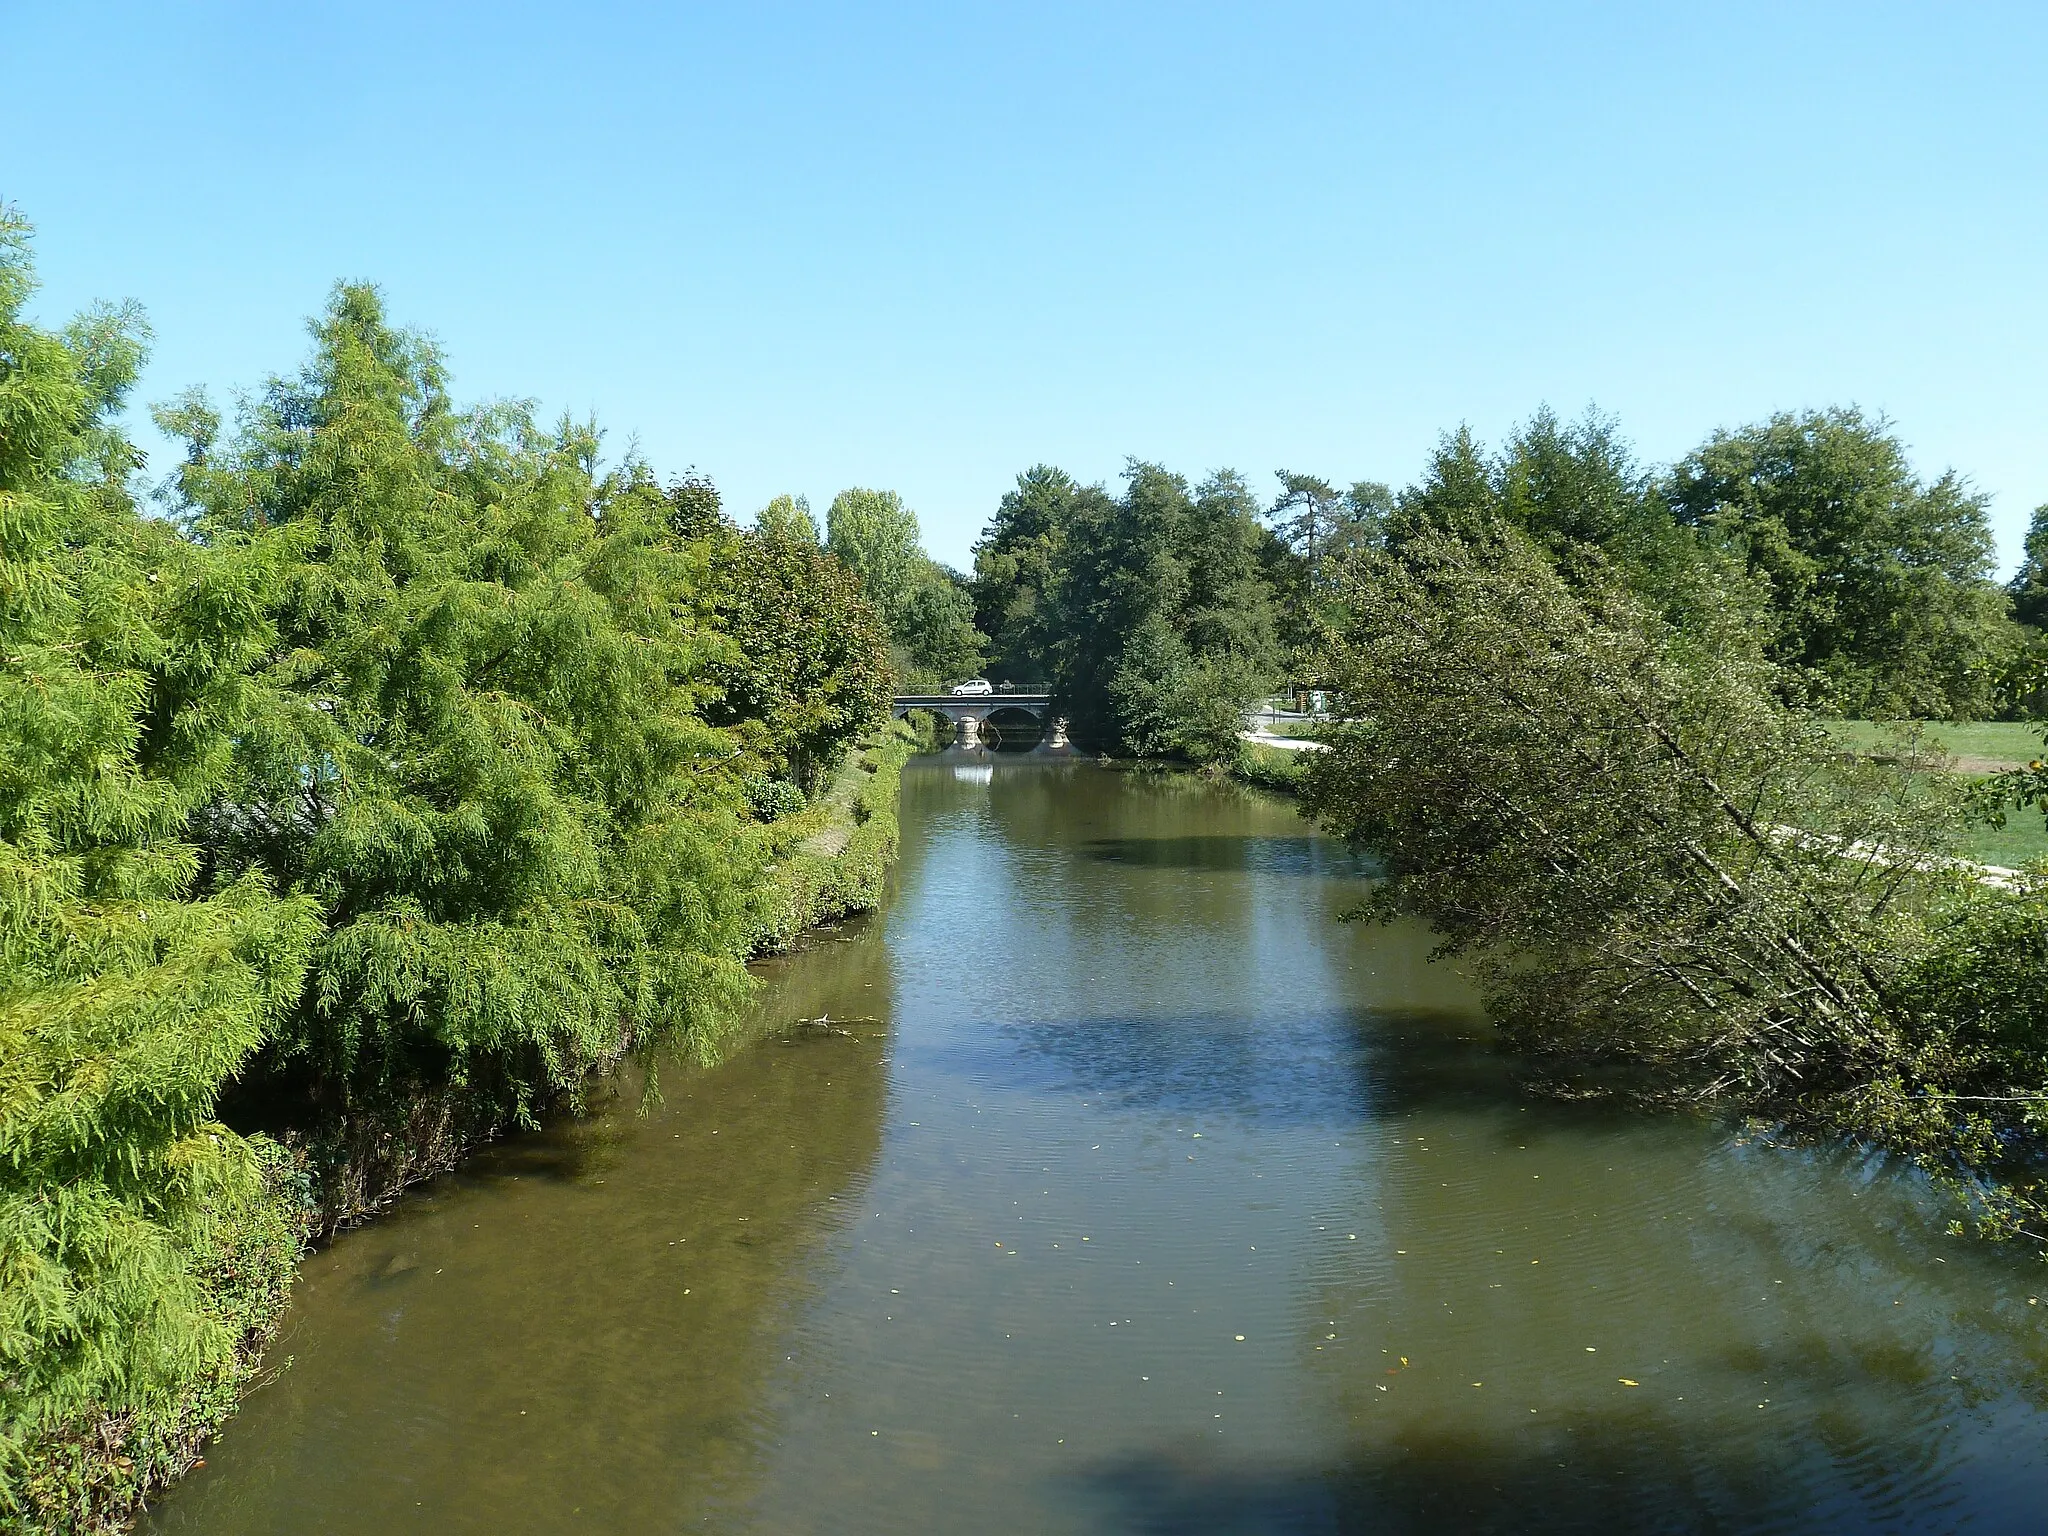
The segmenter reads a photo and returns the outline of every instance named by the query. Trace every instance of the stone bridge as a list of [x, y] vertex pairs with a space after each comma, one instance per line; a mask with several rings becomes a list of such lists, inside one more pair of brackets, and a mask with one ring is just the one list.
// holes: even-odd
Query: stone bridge
[[892, 717], [901, 718], [915, 708], [941, 715], [955, 726], [958, 744], [968, 747], [980, 744], [984, 726], [990, 726], [1000, 736], [1003, 722], [992, 718], [1011, 711], [1030, 717], [1036, 724], [1045, 746], [1066, 746], [1065, 721], [1052, 716], [1052, 694], [1044, 691], [998, 691], [986, 695], [934, 694], [905, 694], [892, 698]]

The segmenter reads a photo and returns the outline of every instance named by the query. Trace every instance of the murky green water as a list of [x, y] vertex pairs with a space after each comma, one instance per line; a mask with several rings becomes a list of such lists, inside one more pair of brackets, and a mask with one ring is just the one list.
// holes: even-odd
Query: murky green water
[[2025, 1255], [1943, 1238], [1936, 1211], [1881, 1168], [1518, 1095], [1456, 977], [1427, 963], [1419, 934], [1338, 924], [1365, 871], [1274, 802], [1040, 759], [990, 765], [953, 756], [914, 762], [904, 781], [905, 852], [895, 895], [880, 916], [766, 970], [765, 1017], [776, 1026], [828, 1012], [849, 1030], [772, 1036], [714, 1072], [670, 1076], [665, 1107], [645, 1119], [627, 1112], [506, 1146], [310, 1262], [278, 1354], [293, 1357], [155, 1518], [160, 1532], [1168, 1532], [1560, 1530], [2018, 1530], [2048, 1529], [2048, 1271]]

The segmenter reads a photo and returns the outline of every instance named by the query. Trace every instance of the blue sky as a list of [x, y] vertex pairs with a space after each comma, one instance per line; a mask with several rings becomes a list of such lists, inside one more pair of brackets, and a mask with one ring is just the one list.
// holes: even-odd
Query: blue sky
[[825, 6], [29, 4], [0, 0], [0, 192], [37, 224], [45, 319], [99, 298], [140, 298], [158, 333], [145, 398], [203, 383], [224, 397], [300, 360], [304, 320], [341, 276], [382, 283], [397, 317], [439, 336], [463, 399], [512, 395], [599, 417], [615, 450], [633, 440], [663, 474], [695, 462], [743, 515], [785, 489], [821, 505], [846, 484], [896, 487], [922, 515], [929, 547], [956, 564], [1014, 474], [1039, 460], [1107, 479], [1133, 454], [1196, 474], [1228, 464], [1268, 488], [1278, 467], [1405, 482], [1440, 432], [1464, 420], [1491, 441], [1546, 400], [1569, 415], [1597, 401], [1652, 461], [1776, 409], [1851, 402], [1891, 415], [1924, 473], [1954, 465], [1990, 494], [2007, 566], [2048, 471], [2048, 4], [1065, 5]]

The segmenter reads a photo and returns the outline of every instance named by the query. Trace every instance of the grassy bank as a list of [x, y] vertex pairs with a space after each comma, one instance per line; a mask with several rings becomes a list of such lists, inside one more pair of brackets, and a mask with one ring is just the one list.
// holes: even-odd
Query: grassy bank
[[920, 746], [915, 730], [902, 722], [892, 722], [876, 739], [849, 755], [822, 795], [801, 813], [776, 823], [777, 859], [766, 898], [755, 951], [770, 952], [785, 948], [805, 930], [878, 904], [898, 842], [897, 796], [903, 764]]
[[1240, 741], [1235, 759], [1228, 763], [1225, 770], [1228, 776], [1243, 783], [1278, 793], [1291, 794], [1297, 793], [1307, 754], [1301, 751], [1265, 746], [1254, 742]]
[[[1950, 754], [1962, 765], [1988, 770], [2021, 766], [2043, 754], [2043, 724], [2038, 722], [1979, 721], [1975, 722], [1929, 722], [1922, 727], [1928, 745]], [[1847, 749], [1865, 754], [1891, 752], [1897, 726], [1885, 722], [1843, 719], [1829, 724], [1829, 733]]]

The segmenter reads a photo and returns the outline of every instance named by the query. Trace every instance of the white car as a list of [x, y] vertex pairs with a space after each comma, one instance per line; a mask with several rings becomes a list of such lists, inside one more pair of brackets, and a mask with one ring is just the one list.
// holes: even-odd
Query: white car
[[987, 679], [976, 678], [955, 685], [949, 690], [953, 696], [989, 696], [995, 691]]

